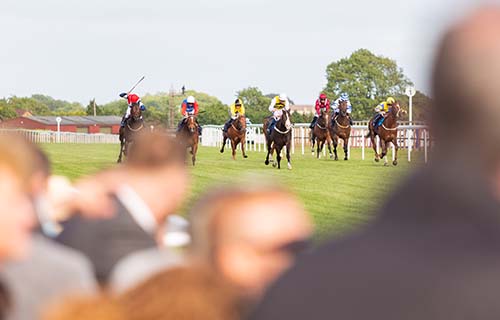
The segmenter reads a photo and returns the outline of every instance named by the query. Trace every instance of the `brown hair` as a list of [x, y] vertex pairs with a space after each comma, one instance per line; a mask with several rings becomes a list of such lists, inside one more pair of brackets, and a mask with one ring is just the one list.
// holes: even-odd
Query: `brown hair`
[[132, 168], [145, 169], [177, 165], [185, 165], [186, 157], [186, 150], [172, 138], [163, 133], [155, 132], [142, 134], [137, 137], [134, 144], [131, 146], [126, 165]]
[[209, 320], [235, 320], [240, 318], [240, 312], [239, 301], [232, 287], [228, 285], [221, 279], [214, 274], [210, 268], [199, 266], [190, 266], [172, 269], [159, 273], [130, 291], [122, 295], [118, 300], [129, 320], [154, 320], [161, 319], [194, 320], [200, 319]]
[[0, 136], [0, 168], [4, 168], [13, 172], [23, 183], [25, 188], [29, 188], [29, 180], [35, 170], [35, 166], [33, 164], [36, 158], [35, 147], [22, 136], [17, 134], [7, 133], [2, 133]]

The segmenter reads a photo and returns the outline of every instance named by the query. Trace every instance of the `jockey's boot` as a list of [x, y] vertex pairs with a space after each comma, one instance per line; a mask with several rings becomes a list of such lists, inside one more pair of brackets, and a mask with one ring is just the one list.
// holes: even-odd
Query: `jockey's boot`
[[127, 116], [123, 116], [121, 122], [121, 127], [125, 127], [127, 118], [125, 117]]
[[184, 123], [184, 119], [180, 121], [177, 128], [176, 132], [180, 132]]
[[309, 129], [313, 129], [316, 124], [316, 123], [318, 119], [319, 118], [315, 116], [312, 121], [309, 127], [311, 128]]
[[223, 131], [223, 132], [227, 132], [229, 128], [231, 121], [227, 121], [224, 126]]
[[270, 123], [268, 130], [268, 134], [270, 137], [272, 130], [273, 130], [275, 126], [277, 121], [275, 121], [277, 120], [273, 117]]
[[201, 137], [202, 133], [202, 127], [200, 126], [198, 126], [198, 135], [200, 135]]

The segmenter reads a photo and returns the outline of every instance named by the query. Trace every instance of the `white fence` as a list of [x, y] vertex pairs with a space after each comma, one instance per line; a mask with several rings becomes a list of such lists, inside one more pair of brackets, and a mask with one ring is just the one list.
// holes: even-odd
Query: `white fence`
[[0, 134], [11, 132], [22, 134], [30, 141], [36, 143], [60, 143], [83, 144], [119, 144], [119, 136], [112, 134], [93, 134], [83, 133], [61, 132], [34, 130], [12, 129], [0, 129]]
[[[411, 161], [411, 156], [412, 150], [423, 150], [426, 163], [427, 161], [429, 148], [433, 145], [429, 132], [428, 127], [424, 125], [400, 125], [398, 132], [398, 145], [400, 149], [407, 149], [408, 161]], [[265, 139], [261, 123], [247, 126], [247, 133], [246, 150], [251, 151], [266, 152]], [[310, 147], [310, 133], [309, 124], [295, 124], [292, 133], [292, 138], [294, 142], [292, 145], [292, 154], [298, 147], [301, 151], [303, 156], [306, 152], [306, 147], [308, 152]], [[365, 160], [365, 148], [372, 148], [371, 139], [365, 137], [368, 132], [367, 125], [353, 125], [348, 147], [361, 148], [362, 159]], [[222, 132], [223, 126], [208, 125], [203, 127], [201, 146], [221, 147], [222, 143]], [[326, 154], [326, 148], [322, 151]], [[338, 142], [342, 145], [342, 141]]]

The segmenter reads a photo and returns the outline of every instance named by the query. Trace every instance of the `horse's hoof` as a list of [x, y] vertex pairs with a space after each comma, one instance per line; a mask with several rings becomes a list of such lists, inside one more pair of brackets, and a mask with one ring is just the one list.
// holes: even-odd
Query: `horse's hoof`
[[288, 164], [288, 169], [291, 170], [292, 170], [292, 166], [289, 162]]
[[248, 158], [248, 156], [246, 155], [242, 156], [245, 158]]
[[375, 158], [375, 162], [379, 162], [380, 160], [381, 159]]
[[335, 157], [334, 160], [337, 161], [338, 161], [338, 157]]
[[[275, 169], [277, 167], [277, 163], [273, 162], [272, 165]], [[279, 166], [278, 169], [280, 169]]]
[[333, 154], [330, 154], [329, 158], [330, 156], [330, 159], [332, 159], [334, 158]]
[[385, 168], [386, 167], [389, 166], [388, 163], [384, 163]]
[[220, 152], [221, 153], [223, 153], [225, 151], [221, 149]]
[[398, 162], [397, 160], [394, 160], [393, 163], [394, 166], [397, 166]]
[[268, 164], [269, 166], [269, 161], [267, 159], [265, 162], [266, 167]]
[[344, 157], [344, 161], [347, 161], [348, 160], [347, 156], [345, 159]]

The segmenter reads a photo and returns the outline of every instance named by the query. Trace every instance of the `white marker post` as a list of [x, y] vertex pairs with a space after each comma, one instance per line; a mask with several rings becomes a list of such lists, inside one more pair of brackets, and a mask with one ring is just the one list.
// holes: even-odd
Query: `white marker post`
[[57, 118], [56, 116], [57, 128], [57, 143], [60, 143], [61, 142], [60, 135], [60, 125], [62, 121], [62, 118], [58, 116]]
[[[412, 86], [408, 86], [410, 87], [407, 87], [405, 93], [409, 98], [409, 124], [411, 127], [413, 119], [412, 113], [412, 101], [413, 95], [414, 97], [416, 93], [416, 89]], [[409, 137], [408, 140], [408, 160], [410, 163], [411, 159], [412, 145], [412, 141]], [[410, 132], [410, 130], [407, 131]]]

